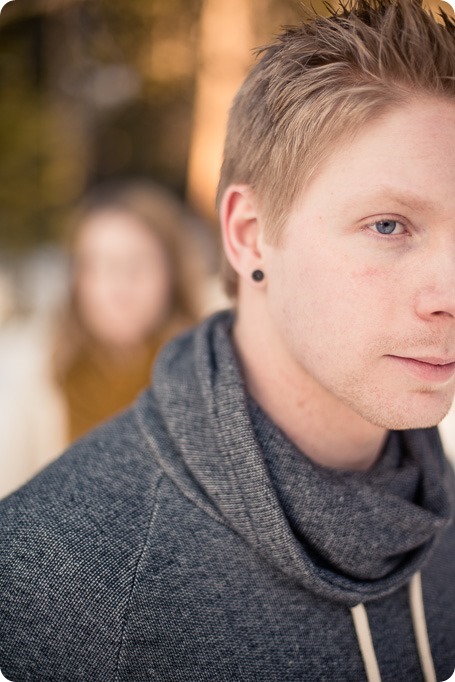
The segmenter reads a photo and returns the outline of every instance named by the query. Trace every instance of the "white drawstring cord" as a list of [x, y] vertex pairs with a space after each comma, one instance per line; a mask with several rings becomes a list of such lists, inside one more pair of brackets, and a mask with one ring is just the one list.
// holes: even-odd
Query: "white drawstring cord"
[[351, 610], [353, 620], [356, 632], [360, 650], [363, 659], [368, 681], [369, 682], [381, 682], [381, 677], [375, 653], [366, 610], [363, 604], [360, 603]]
[[409, 585], [409, 595], [413, 626], [421, 665], [425, 682], [437, 682], [435, 670], [430, 648], [424, 608], [422, 589], [421, 573], [419, 572], [413, 576]]
[[[413, 627], [421, 666], [425, 682], [437, 682], [435, 670], [430, 647], [426, 623], [422, 589], [421, 573], [417, 572], [412, 578], [409, 585], [409, 598]], [[364, 605], [360, 603], [351, 610], [360, 650], [363, 659], [368, 682], [381, 682], [381, 677], [376, 657], [366, 610]]]

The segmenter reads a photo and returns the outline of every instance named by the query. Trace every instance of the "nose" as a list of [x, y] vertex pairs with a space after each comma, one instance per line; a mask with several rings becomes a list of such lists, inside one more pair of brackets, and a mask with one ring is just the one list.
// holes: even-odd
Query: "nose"
[[416, 269], [416, 275], [418, 279], [416, 302], [415, 306], [417, 315], [421, 318], [428, 321], [440, 318], [455, 318], [455, 235], [449, 240], [445, 240], [444, 244], [439, 243], [439, 248], [435, 248], [431, 254], [427, 254], [424, 260]]

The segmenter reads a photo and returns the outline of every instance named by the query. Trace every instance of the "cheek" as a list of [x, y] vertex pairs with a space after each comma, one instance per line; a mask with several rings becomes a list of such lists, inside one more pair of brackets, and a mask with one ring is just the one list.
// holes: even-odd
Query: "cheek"
[[325, 346], [329, 345], [341, 353], [344, 348], [348, 349], [355, 344], [359, 347], [371, 341], [396, 314], [400, 292], [400, 279], [390, 268], [367, 266], [356, 264], [346, 256], [327, 252], [324, 257], [315, 253], [304, 260], [296, 258], [282, 268], [279, 283], [281, 293], [285, 292], [281, 307], [284, 319], [294, 332], [301, 335], [301, 343], [305, 343], [306, 339]]
[[354, 277], [346, 263], [341, 262], [339, 258], [331, 257], [322, 258], [308, 257], [304, 262], [294, 263], [292, 268], [287, 268], [284, 273], [284, 289], [293, 291], [292, 302], [295, 307], [307, 320], [311, 320], [312, 324], [325, 326], [336, 323], [337, 319], [342, 318], [361, 303], [365, 290], [362, 286], [361, 277]]
[[147, 299], [154, 302], [157, 306], [162, 302], [166, 302], [168, 301], [171, 289], [171, 273], [167, 268], [163, 267], [161, 268], [157, 268], [154, 272], [144, 276], [143, 282], [141, 286], [142, 296], [143, 300]]
[[134, 303], [136, 316], [140, 318], [146, 327], [154, 326], [161, 323], [169, 313], [172, 301], [171, 299], [172, 295], [171, 283], [169, 277], [164, 275], [159, 277], [145, 278], [138, 289], [134, 298]]
[[407, 296], [405, 283], [407, 279], [399, 268], [383, 266], [382, 267], [366, 266], [352, 270], [351, 278], [352, 284], [359, 297], [360, 302], [366, 310], [366, 315], [371, 318], [375, 317], [384, 323], [391, 322], [399, 315], [403, 315]]
[[83, 315], [91, 313], [92, 309], [96, 310], [100, 307], [104, 307], [106, 298], [107, 298], [105, 285], [100, 277], [95, 277], [85, 276], [76, 284], [76, 294], [80, 309]]

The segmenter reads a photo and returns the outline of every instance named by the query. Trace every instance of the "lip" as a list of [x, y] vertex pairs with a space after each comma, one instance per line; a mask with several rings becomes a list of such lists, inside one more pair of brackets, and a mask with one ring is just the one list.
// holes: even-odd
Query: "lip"
[[455, 360], [431, 356], [415, 358], [390, 355], [389, 356], [394, 362], [400, 365], [416, 378], [426, 381], [438, 383], [442, 383], [451, 379], [455, 373]]

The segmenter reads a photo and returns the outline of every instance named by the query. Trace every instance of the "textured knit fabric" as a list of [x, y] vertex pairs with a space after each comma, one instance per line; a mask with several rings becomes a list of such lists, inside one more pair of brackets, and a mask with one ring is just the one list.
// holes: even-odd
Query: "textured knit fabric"
[[366, 676], [349, 607], [365, 603], [383, 682], [422, 681], [406, 586], [414, 573], [421, 569], [429, 639], [438, 680], [448, 680], [455, 666], [455, 530], [453, 520], [455, 482], [435, 429], [392, 433], [375, 468], [366, 474], [336, 472], [317, 466], [298, 451], [246, 395], [229, 334], [232, 316], [221, 313], [167, 346], [157, 361], [153, 385], [128, 412], [84, 438], [26, 486], [0, 504], [0, 670], [11, 681], [112, 682], [176, 681], [363, 682]]

